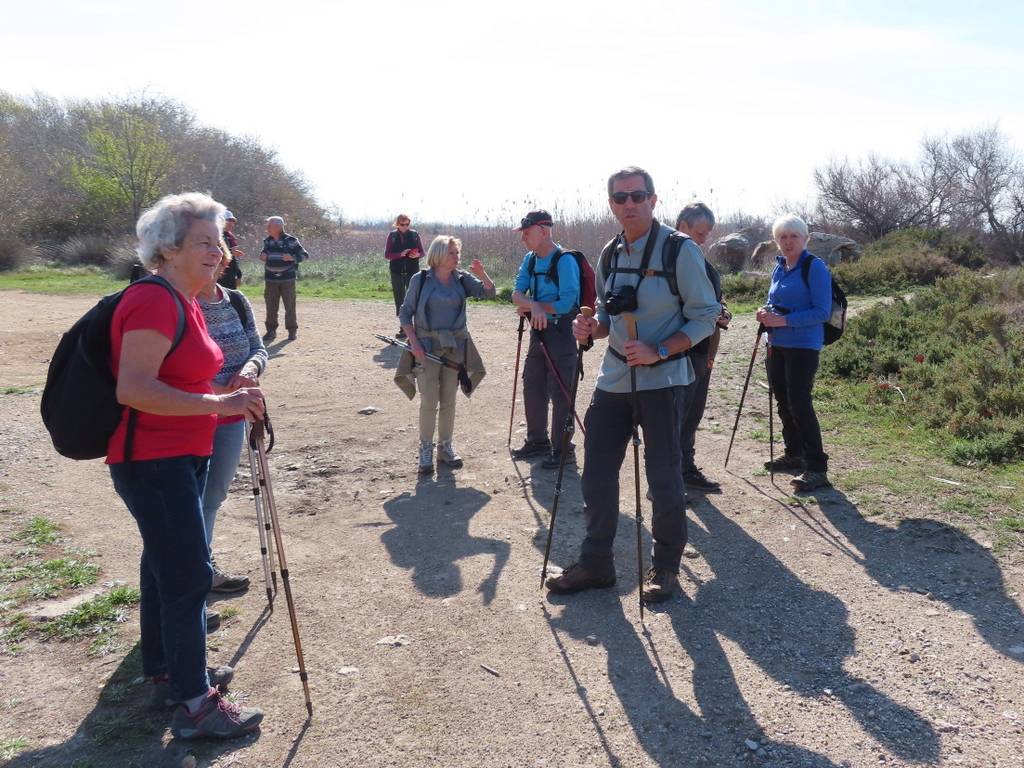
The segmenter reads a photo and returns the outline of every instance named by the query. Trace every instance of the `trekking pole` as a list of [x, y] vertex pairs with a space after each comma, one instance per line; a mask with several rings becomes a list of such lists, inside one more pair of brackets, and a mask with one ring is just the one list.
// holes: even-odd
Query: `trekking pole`
[[576, 412], [574, 402], [567, 388], [550, 355], [543, 338], [543, 331], [538, 331], [538, 340], [547, 365], [554, 377], [566, 401], [570, 407], [571, 414], [579, 426], [582, 433], [585, 437], [586, 432], [583, 424]]
[[[543, 588], [546, 578], [547, 567], [549, 560], [557, 511], [561, 493], [567, 451], [570, 440], [574, 432], [574, 421], [570, 413], [566, 418], [561, 444], [561, 453], [552, 506], [541, 577], [541, 587]], [[578, 385], [581, 378], [584, 352], [592, 346], [592, 342], [589, 338], [586, 342], [579, 344], [572, 388], [572, 394], [570, 408], [574, 410], [578, 389]], [[593, 317], [595, 311], [589, 307], [580, 307], [580, 313], [588, 318]]]
[[768, 401], [769, 439], [770, 463], [769, 461], [770, 473], [770, 481], [774, 485], [775, 464], [774, 461], [774, 420], [773, 415], [774, 411], [772, 379], [770, 367], [770, 360], [772, 352], [770, 344], [766, 350], [766, 367], [768, 383]]
[[269, 605], [273, 608], [273, 597], [276, 592], [276, 575], [271, 566], [272, 551], [268, 547], [268, 539], [270, 532], [263, 507], [264, 491], [264, 484], [257, 464], [255, 443], [249, 423], [245, 422], [246, 443], [252, 480], [252, 491], [256, 514], [256, 518], [266, 590]]
[[760, 341], [762, 335], [766, 330], [764, 324], [759, 324], [751, 358], [743, 388], [733, 428], [724, 463], [724, 468], [727, 468], [729, 459], [738, 427], [743, 405], [748, 388]]
[[270, 478], [267, 451], [264, 445], [264, 433], [273, 434], [269, 416], [265, 411], [264, 419], [253, 423], [251, 435], [257, 458], [265, 496], [266, 507], [272, 528], [273, 540], [281, 565], [281, 574], [298, 664], [300, 680], [302, 683], [307, 713], [312, 716], [312, 706], [300, 637], [295, 606], [290, 586], [289, 571], [287, 565], [278, 515]]
[[[639, 434], [639, 413], [637, 399], [636, 366], [630, 366], [632, 421], [632, 439], [634, 463], [634, 474], [636, 509], [637, 554], [638, 572], [638, 584], [640, 619], [642, 625], [644, 622], [643, 573], [642, 520], [642, 508], [640, 486], [639, 450], [641, 442]], [[625, 313], [621, 315], [626, 325], [628, 338], [635, 341], [638, 337], [636, 319], [632, 313]]]
[[517, 348], [513, 381], [512, 401], [510, 411], [508, 436], [507, 445], [511, 447], [511, 441], [517, 392], [518, 374], [520, 363], [521, 348], [525, 325], [525, 316], [520, 314], [519, 319]]

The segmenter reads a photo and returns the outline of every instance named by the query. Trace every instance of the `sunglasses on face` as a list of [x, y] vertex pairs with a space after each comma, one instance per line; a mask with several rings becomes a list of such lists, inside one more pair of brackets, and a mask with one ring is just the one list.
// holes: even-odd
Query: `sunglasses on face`
[[617, 192], [612, 194], [611, 198], [614, 203], [621, 205], [625, 203], [629, 199], [638, 204], [644, 202], [652, 193], [642, 190], [628, 192]]
[[405, 223], [400, 223], [396, 226], [401, 227], [409, 227], [411, 223], [407, 222], [403, 222]]

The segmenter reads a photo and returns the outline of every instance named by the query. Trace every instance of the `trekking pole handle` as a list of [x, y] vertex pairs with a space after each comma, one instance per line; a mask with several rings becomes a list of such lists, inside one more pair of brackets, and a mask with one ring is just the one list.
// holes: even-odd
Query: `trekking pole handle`
[[625, 313], [621, 316], [626, 324], [627, 331], [627, 335], [630, 340], [636, 340], [638, 337], [637, 325], [635, 316], [631, 313]]
[[[592, 307], [581, 306], [579, 310], [580, 314], [589, 319], [594, 318], [595, 312]], [[588, 336], [587, 340], [579, 345], [582, 350], [590, 350], [593, 346], [593, 341], [592, 337]]]

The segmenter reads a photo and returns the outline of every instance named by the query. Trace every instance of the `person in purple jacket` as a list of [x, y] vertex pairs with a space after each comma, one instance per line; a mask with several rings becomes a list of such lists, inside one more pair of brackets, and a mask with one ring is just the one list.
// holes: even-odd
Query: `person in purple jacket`
[[[830, 316], [832, 303], [831, 274], [825, 262], [805, 250], [809, 235], [807, 224], [795, 214], [787, 214], [774, 221], [772, 232], [780, 251], [771, 280], [767, 304], [758, 311], [757, 320], [767, 328], [769, 348], [766, 366], [768, 377], [774, 391], [782, 424], [785, 453], [780, 459], [765, 464], [766, 469], [803, 472], [790, 480], [797, 492], [806, 492], [829, 485], [827, 474], [828, 455], [824, 452], [819, 423], [813, 406], [812, 389], [824, 340], [824, 324]], [[803, 266], [804, 260], [811, 260], [805, 281]]]

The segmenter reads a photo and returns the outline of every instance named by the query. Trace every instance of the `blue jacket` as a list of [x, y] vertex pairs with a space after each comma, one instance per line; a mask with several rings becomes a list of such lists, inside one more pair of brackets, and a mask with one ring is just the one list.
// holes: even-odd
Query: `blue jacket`
[[[772, 274], [767, 304], [789, 311], [785, 315], [786, 325], [779, 328], [768, 329], [769, 343], [780, 348], [792, 348], [820, 350], [824, 343], [824, 324], [831, 315], [832, 299], [832, 277], [827, 265], [804, 249], [795, 267], [786, 270], [785, 259], [781, 254], [776, 258], [777, 265]], [[809, 270], [807, 285], [802, 276], [802, 264], [807, 259], [814, 259]]]
[[[558, 260], [558, 286], [546, 276], [555, 250], [552, 251], [542, 258], [537, 254], [533, 278], [529, 273], [529, 262], [534, 255], [533, 251], [527, 254], [520, 266], [515, 283], [515, 290], [521, 293], [530, 295], [533, 300], [543, 303], [551, 303], [555, 311], [553, 318], [561, 317], [580, 304], [580, 270], [575, 258], [564, 253]], [[562, 248], [556, 244], [556, 249]]]

